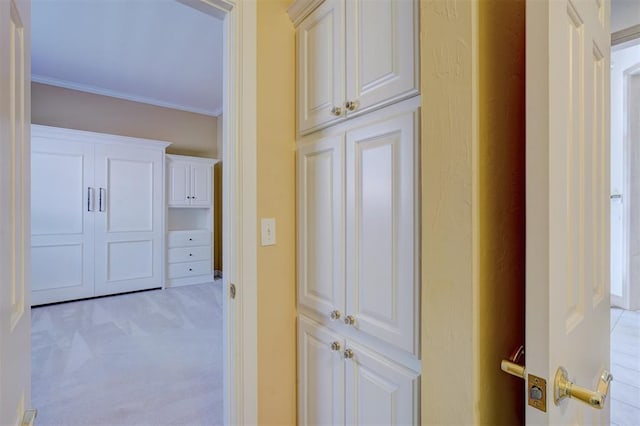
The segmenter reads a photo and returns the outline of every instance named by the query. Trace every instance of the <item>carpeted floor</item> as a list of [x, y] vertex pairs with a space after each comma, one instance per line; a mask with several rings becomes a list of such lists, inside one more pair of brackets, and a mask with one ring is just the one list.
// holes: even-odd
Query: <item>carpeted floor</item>
[[222, 424], [222, 313], [221, 280], [214, 283], [143, 292], [32, 308], [32, 402], [38, 412], [37, 425], [42, 426], [114, 426], [211, 425]]

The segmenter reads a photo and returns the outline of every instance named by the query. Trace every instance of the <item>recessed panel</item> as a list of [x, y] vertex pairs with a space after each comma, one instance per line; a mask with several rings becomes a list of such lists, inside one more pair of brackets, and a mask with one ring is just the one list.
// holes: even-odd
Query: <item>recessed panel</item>
[[136, 232], [153, 230], [153, 199], [154, 195], [153, 174], [153, 162], [132, 161], [117, 159], [108, 159], [108, 186], [103, 194], [103, 204], [106, 204], [106, 211], [108, 215], [108, 232]]
[[334, 291], [335, 287], [333, 274], [334, 270], [333, 257], [335, 252], [334, 229], [333, 211], [334, 207], [332, 151], [321, 151], [305, 157], [304, 162], [305, 171], [304, 176], [305, 189], [304, 194], [306, 205], [304, 222], [307, 241], [315, 243], [306, 245], [304, 261], [306, 268], [305, 285], [302, 290], [308, 293], [304, 296], [318, 299], [331, 304], [335, 298]]
[[397, 76], [399, 70], [397, 46], [396, 21], [396, 2], [390, 1], [365, 1], [357, 1], [357, 12], [360, 16], [359, 20], [358, 37], [361, 50], [369, 52], [376, 52], [371, 54], [363, 54], [359, 56], [360, 62], [358, 69], [361, 94], [364, 94], [391, 79]]
[[31, 286], [33, 291], [46, 290], [69, 287], [82, 286], [83, 272], [83, 248], [82, 244], [72, 244], [68, 245], [35, 246], [31, 248], [32, 264], [38, 266], [33, 268], [31, 272], [32, 280]]
[[304, 75], [307, 79], [309, 83], [303, 86], [307, 88], [305, 111], [309, 112], [320, 109], [330, 107], [333, 90], [333, 57], [334, 53], [332, 49], [333, 45], [332, 39], [334, 35], [333, 24], [334, 26], [334, 11], [330, 10], [325, 14], [320, 16], [305, 30], [301, 34], [302, 39], [305, 46], [304, 51], [307, 57], [303, 58], [305, 70]]
[[332, 390], [339, 386], [343, 386], [342, 383], [333, 383], [335, 378], [332, 372], [334, 354], [329, 349], [329, 344], [321, 341], [306, 333], [304, 337], [305, 365], [305, 369], [304, 376], [306, 380], [307, 387], [304, 393], [306, 410], [306, 418], [307, 424], [328, 425], [333, 424]]
[[108, 243], [107, 253], [108, 259], [106, 264], [107, 270], [107, 281], [118, 281], [152, 277], [153, 273], [153, 242], [149, 240], [147, 241], [134, 241], [112, 242]]
[[395, 324], [397, 320], [395, 309], [397, 296], [396, 263], [396, 226], [397, 216], [395, 211], [397, 192], [397, 175], [395, 167], [396, 153], [393, 145], [399, 142], [397, 133], [358, 144], [358, 162], [360, 173], [356, 176], [357, 200], [356, 211], [359, 217], [357, 234], [358, 248], [357, 260], [358, 264], [357, 290], [359, 297], [359, 313], [388, 324]]
[[[387, 381], [368, 368], [362, 366], [357, 369], [358, 373], [357, 382], [359, 401], [364, 402], [369, 402], [369, 404], [357, 404], [358, 410], [358, 425], [390, 425], [394, 424], [395, 414], [397, 407], [396, 394], [397, 388], [394, 384]], [[375, 401], [375, 405], [370, 403]]]
[[40, 152], [33, 152], [31, 159], [32, 173], [31, 188], [31, 229], [32, 235], [58, 235], [79, 234], [83, 233], [83, 213], [87, 208], [85, 201], [87, 200], [88, 190], [83, 181], [84, 155], [59, 154]]

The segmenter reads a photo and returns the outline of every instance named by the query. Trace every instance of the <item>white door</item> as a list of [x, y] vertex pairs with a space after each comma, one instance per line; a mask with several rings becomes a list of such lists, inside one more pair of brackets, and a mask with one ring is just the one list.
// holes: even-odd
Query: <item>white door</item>
[[298, 95], [298, 132], [304, 132], [342, 118], [344, 114], [343, 104], [345, 100], [345, 60], [344, 56], [345, 36], [344, 5], [342, 1], [334, 0], [328, 0], [321, 5], [308, 17], [301, 23], [297, 31]]
[[[527, 110], [526, 151], [526, 372], [547, 380], [546, 413], [526, 404], [526, 424], [609, 425], [609, 401], [605, 400], [603, 409], [596, 409], [578, 400], [578, 389], [574, 387], [573, 397], [554, 402], [554, 382], [558, 368], [566, 368], [570, 382], [603, 395], [608, 387], [599, 378], [609, 367], [609, 78], [610, 48], [609, 17], [610, 0], [558, 0], [550, 1], [528, 0], [527, 4], [526, 87]], [[540, 393], [534, 390], [531, 396], [538, 397]]]
[[164, 173], [162, 173], [164, 152], [112, 145], [95, 144], [95, 184], [97, 192], [98, 206], [95, 221], [95, 296], [159, 287], [162, 286], [163, 256], [161, 242], [164, 238], [164, 228], [161, 214], [164, 209], [164, 199], [162, 195]]
[[298, 195], [298, 300], [299, 304], [335, 320], [342, 319], [345, 309], [344, 247], [344, 137], [334, 136], [306, 143], [299, 148], [297, 153]]
[[346, 48], [346, 101], [351, 103], [348, 107], [348, 111], [361, 111], [370, 107], [390, 103], [417, 93], [419, 86], [418, 69], [419, 49], [418, 10], [419, 2], [412, 0], [351, 0], [345, 2], [346, 12], [347, 43]]
[[86, 298], [94, 295], [94, 270], [92, 261], [94, 254], [94, 220], [97, 210], [96, 190], [93, 183], [93, 144], [39, 136], [36, 129], [32, 133], [31, 160], [31, 275], [32, 305]]
[[168, 205], [172, 207], [189, 206], [190, 204], [190, 183], [191, 172], [190, 163], [178, 161], [168, 160], [168, 166], [169, 181], [168, 190]]
[[303, 316], [299, 316], [298, 331], [298, 383], [299, 389], [298, 396], [298, 423], [303, 426], [310, 425], [339, 425], [344, 424], [345, 396], [344, 391], [345, 364], [343, 359], [344, 339], [318, 324], [307, 319]]
[[418, 282], [420, 275], [418, 270], [419, 246], [418, 211], [418, 176], [416, 163], [419, 158], [417, 125], [419, 121], [418, 112], [411, 112], [346, 133], [346, 256], [347, 302], [346, 315], [353, 318], [352, 327], [416, 355], [418, 348], [417, 342]]
[[212, 165], [195, 163], [191, 165], [191, 205], [194, 206], [208, 207], [212, 205]]
[[0, 425], [21, 425], [24, 411], [31, 405], [30, 366], [30, 163], [30, 6], [28, 1], [18, 0], [0, 0], [0, 124], [0, 215]]

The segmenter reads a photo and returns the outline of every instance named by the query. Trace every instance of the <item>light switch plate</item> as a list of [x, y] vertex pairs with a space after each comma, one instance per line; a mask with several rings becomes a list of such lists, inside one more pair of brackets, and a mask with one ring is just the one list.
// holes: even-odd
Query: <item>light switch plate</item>
[[262, 218], [261, 223], [261, 246], [268, 246], [276, 244], [276, 225], [275, 218]]

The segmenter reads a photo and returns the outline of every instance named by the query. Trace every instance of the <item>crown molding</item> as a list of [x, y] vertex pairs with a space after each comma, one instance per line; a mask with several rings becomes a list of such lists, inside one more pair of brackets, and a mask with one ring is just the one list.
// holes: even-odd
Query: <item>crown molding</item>
[[288, 7], [287, 12], [293, 24], [297, 27], [301, 21], [305, 18], [326, 0], [296, 0]]
[[627, 42], [634, 41], [640, 39], [640, 25], [634, 25], [634, 26], [615, 32], [611, 34], [611, 45], [616, 46]]
[[38, 83], [99, 95], [141, 103], [177, 110], [199, 114], [208, 116], [217, 117], [222, 114], [222, 108], [218, 108], [213, 110], [199, 108], [195, 108], [185, 105], [162, 101], [157, 99], [134, 95], [102, 88], [95, 86], [77, 83], [36, 74], [32, 74], [31, 81]]

